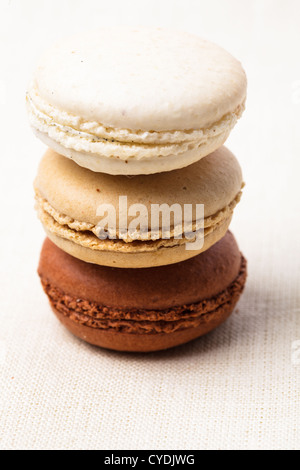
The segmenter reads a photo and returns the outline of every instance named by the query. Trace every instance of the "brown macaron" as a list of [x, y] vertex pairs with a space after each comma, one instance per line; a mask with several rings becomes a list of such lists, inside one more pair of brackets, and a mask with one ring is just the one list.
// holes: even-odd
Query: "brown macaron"
[[230, 316], [244, 288], [247, 274], [247, 264], [232, 234], [228, 231], [225, 237], [206, 251], [191, 259], [177, 264], [153, 268], [136, 269], [119, 269], [86, 263], [67, 254], [47, 239], [43, 245], [38, 272], [52, 308], [59, 320], [75, 335], [91, 344], [118, 351], [147, 352], [167, 349], [187, 342], [203, 335], [217, 327]]

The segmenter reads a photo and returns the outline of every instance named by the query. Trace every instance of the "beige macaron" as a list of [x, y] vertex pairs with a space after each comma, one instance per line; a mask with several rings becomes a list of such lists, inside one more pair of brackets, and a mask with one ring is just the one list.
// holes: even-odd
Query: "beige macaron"
[[41, 59], [27, 94], [27, 102], [31, 125], [39, 138], [55, 151], [73, 160], [81, 166], [95, 171], [116, 175], [152, 174], [182, 168], [191, 164], [211, 153], [223, 144], [244, 110], [247, 85], [245, 73], [239, 61], [219, 46], [191, 34], [157, 28], [144, 28], [119, 27], [103, 29], [64, 40], [47, 51]]
[[[93, 172], [78, 165], [51, 150], [47, 151], [40, 164], [37, 177], [35, 181], [36, 203], [39, 215], [48, 236], [55, 244], [66, 252], [84, 261], [100, 265], [124, 268], [141, 268], [173, 264], [195, 256], [201, 252], [206, 250], [224, 236], [229, 226], [234, 208], [240, 199], [243, 182], [241, 170], [238, 161], [227, 148], [222, 147], [215, 152], [186, 168], [156, 175], [116, 176]], [[160, 215], [155, 226], [153, 208], [163, 207], [170, 208], [170, 218]], [[111, 219], [100, 229], [104, 217], [111, 208], [115, 211], [115, 224], [111, 224]], [[202, 244], [191, 246], [200, 232], [202, 236]], [[131, 230], [138, 217], [141, 223], [136, 230]], [[198, 208], [204, 205], [204, 213], [198, 217]], [[142, 209], [146, 211], [146, 223], [141, 219]], [[127, 231], [123, 229], [125, 219]]]

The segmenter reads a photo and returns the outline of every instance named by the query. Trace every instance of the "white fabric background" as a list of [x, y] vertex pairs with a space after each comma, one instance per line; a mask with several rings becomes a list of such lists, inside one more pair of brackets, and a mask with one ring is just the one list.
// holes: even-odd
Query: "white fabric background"
[[[300, 99], [299, 23], [300, 9], [299, 0], [131, 0], [106, 2], [99, 0], [1, 0], [0, 51], [1, 206], [0, 373], [0, 447], [4, 449], [150, 449], [300, 449], [300, 328], [299, 199], [300, 144], [299, 131]], [[245, 293], [231, 319], [223, 326], [208, 336], [172, 351], [144, 356], [121, 354], [95, 349], [74, 338], [59, 325], [51, 312], [36, 275], [39, 252], [44, 235], [33, 209], [32, 183], [44, 146], [35, 139], [28, 127], [24, 103], [25, 89], [36, 60], [43, 49], [60, 36], [108, 23], [134, 23], [172, 26], [197, 33], [223, 45], [243, 62], [249, 76], [249, 94], [247, 111], [227, 143], [241, 161], [247, 185], [242, 202], [236, 211], [232, 228], [249, 262], [249, 278]]]

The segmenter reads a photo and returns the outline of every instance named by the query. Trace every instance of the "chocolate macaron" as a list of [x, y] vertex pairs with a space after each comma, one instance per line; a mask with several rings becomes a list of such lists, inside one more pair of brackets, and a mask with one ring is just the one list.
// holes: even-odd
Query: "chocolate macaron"
[[247, 265], [232, 234], [228, 232], [223, 238], [206, 251], [191, 259], [176, 264], [154, 268], [134, 269], [121, 269], [102, 266], [84, 262], [67, 254], [47, 239], [43, 245], [38, 272], [43, 286], [55, 314], [65, 327], [78, 337], [94, 345], [118, 351], [147, 352], [167, 349], [188, 342], [209, 332], [221, 324], [230, 316], [243, 290], [247, 274]]

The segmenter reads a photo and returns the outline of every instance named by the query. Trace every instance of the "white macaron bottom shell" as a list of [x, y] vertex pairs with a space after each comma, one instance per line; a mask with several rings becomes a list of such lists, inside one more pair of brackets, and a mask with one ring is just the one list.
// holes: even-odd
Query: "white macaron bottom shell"
[[107, 157], [97, 154], [84, 152], [65, 147], [53, 139], [47, 134], [33, 128], [33, 131], [40, 140], [56, 152], [72, 160], [80, 166], [88, 169], [94, 172], [104, 173], [112, 175], [128, 175], [152, 174], [171, 171], [176, 169], [180, 169], [188, 166], [198, 161], [213, 152], [224, 144], [230, 134], [231, 126], [224, 128], [223, 132], [216, 136], [210, 137], [207, 141], [196, 148], [178, 155], [169, 155], [165, 157], [147, 158], [139, 160], [132, 158], [125, 161], [115, 157]]

